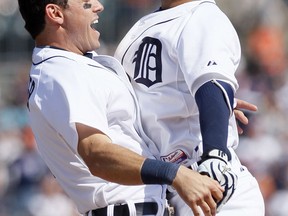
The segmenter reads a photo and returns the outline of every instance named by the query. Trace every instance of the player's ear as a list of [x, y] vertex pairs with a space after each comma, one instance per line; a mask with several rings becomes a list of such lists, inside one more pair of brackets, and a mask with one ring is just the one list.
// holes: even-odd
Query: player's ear
[[57, 6], [59, 5], [53, 4], [47, 4], [45, 9], [46, 13], [46, 17], [52, 22], [60, 24], [62, 24], [64, 20], [64, 17], [61, 7]]

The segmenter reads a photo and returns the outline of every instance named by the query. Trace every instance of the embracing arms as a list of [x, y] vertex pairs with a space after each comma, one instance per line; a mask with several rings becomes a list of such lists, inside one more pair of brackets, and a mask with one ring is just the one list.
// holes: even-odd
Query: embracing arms
[[[205, 215], [216, 215], [216, 203], [214, 200], [218, 201], [222, 199], [223, 190], [217, 182], [209, 177], [200, 175], [200, 174], [185, 167], [174, 164], [145, 158], [125, 148], [111, 142], [108, 136], [107, 136], [100, 131], [82, 124], [77, 123], [76, 126], [79, 138], [78, 151], [92, 174], [109, 181], [125, 185], [156, 184], [166, 184], [164, 183], [170, 184], [175, 188], [184, 200], [192, 209], [195, 215], [198, 215], [199, 211], [198, 206], [200, 206], [205, 214]], [[167, 170], [164, 172], [161, 170], [163, 169]], [[153, 170], [154, 167], [159, 169]], [[186, 186], [190, 184], [190, 188]]]

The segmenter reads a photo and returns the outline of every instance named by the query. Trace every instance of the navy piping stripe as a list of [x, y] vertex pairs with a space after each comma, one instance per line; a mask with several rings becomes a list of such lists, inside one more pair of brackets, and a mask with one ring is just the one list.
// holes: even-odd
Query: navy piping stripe
[[52, 57], [45, 59], [37, 63], [32, 62], [34, 66], [38, 65], [44, 62], [53, 58], [60, 57], [64, 57], [62, 58], [70, 59], [64, 56], [52, 56]]
[[[73, 59], [71, 59], [64, 56], [54, 56], [49, 58], [48, 58], [40, 62], [36, 63], [33, 62], [34, 67], [35, 66], [40, 64], [53, 58], [61, 57], [64, 58], [69, 59], [73, 61], [76, 61]], [[100, 67], [95, 65], [89, 64], [87, 64], [87, 65], [98, 68], [102, 68]]]

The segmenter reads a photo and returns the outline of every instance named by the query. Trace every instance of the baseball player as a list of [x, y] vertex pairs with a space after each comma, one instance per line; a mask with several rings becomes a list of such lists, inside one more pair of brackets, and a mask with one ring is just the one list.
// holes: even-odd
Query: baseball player
[[[216, 202], [222, 199], [223, 190], [218, 182], [180, 165], [155, 160], [144, 140], [152, 146], [156, 146], [146, 138], [141, 126], [136, 97], [128, 79], [120, 63], [112, 57], [104, 56], [94, 56], [94, 59], [88, 58], [84, 54], [99, 47], [99, 34], [94, 25], [100, 20], [98, 15], [104, 8], [98, 0], [37, 0], [18, 0], [20, 12], [25, 21], [25, 27], [35, 41], [36, 46], [33, 51], [32, 64], [30, 74], [28, 107], [31, 124], [40, 154], [63, 189], [77, 205], [79, 212], [85, 215], [118, 216], [147, 215], [160, 216], [167, 215], [166, 206], [166, 185], [172, 185], [197, 215], [199, 205], [207, 216], [215, 215], [216, 209]], [[185, 187], [189, 183], [193, 183], [189, 188]]]
[[[160, 9], [140, 19], [130, 30], [120, 43], [115, 53], [115, 57], [120, 61], [130, 78], [140, 104], [144, 130], [155, 143], [160, 153], [157, 159], [184, 165], [205, 174], [218, 181], [224, 188], [223, 198], [218, 204], [218, 216], [241, 216], [245, 215], [264, 216], [264, 202], [257, 181], [246, 168], [240, 162], [234, 150], [238, 147], [238, 139], [237, 126], [233, 112], [234, 104], [234, 96], [238, 86], [235, 74], [240, 61], [241, 51], [238, 35], [228, 18], [217, 6], [214, 0], [161, 0], [162, 4]], [[171, 204], [175, 207], [176, 215], [181, 216], [193, 215], [191, 209], [170, 189], [168, 194]]]

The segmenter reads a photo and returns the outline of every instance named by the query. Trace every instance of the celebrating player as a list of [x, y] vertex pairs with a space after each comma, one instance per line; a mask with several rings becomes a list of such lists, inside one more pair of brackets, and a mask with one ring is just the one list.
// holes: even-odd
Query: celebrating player
[[[234, 151], [238, 144], [237, 125], [233, 111], [234, 105], [234, 95], [239, 86], [234, 74], [240, 62], [241, 50], [238, 35], [228, 18], [217, 6], [214, 0], [161, 0], [162, 4], [160, 9], [140, 19], [130, 30], [119, 45], [114, 56], [120, 61], [129, 75], [140, 104], [143, 127], [148, 136], [156, 143], [162, 160], [185, 165], [211, 177], [219, 182], [225, 190], [223, 198], [218, 204], [219, 216], [264, 215], [264, 208], [263, 199], [257, 181], [246, 168], [240, 162]], [[170, 202], [175, 208], [177, 216], [184, 216], [193, 215], [192, 211], [177, 195], [172, 188], [169, 193], [171, 197]]]
[[172, 185], [196, 213], [199, 205], [207, 216], [215, 215], [216, 209], [216, 202], [221, 199], [223, 190], [217, 181], [182, 166], [155, 160], [144, 141], [151, 146], [155, 145], [146, 138], [141, 127], [134, 93], [122, 67], [118, 61], [111, 57], [105, 56], [96, 56], [94, 60], [83, 55], [87, 52], [99, 48], [99, 33], [94, 26], [99, 20], [99, 13], [104, 9], [98, 0], [18, 0], [20, 12], [25, 21], [25, 27], [35, 41], [36, 46], [33, 52], [30, 76], [28, 109], [32, 127], [40, 153], [58, 182], [75, 203], [82, 214], [91, 215], [154, 215], [160, 216], [167, 215], [165, 195], [166, 188], [165, 184]]

